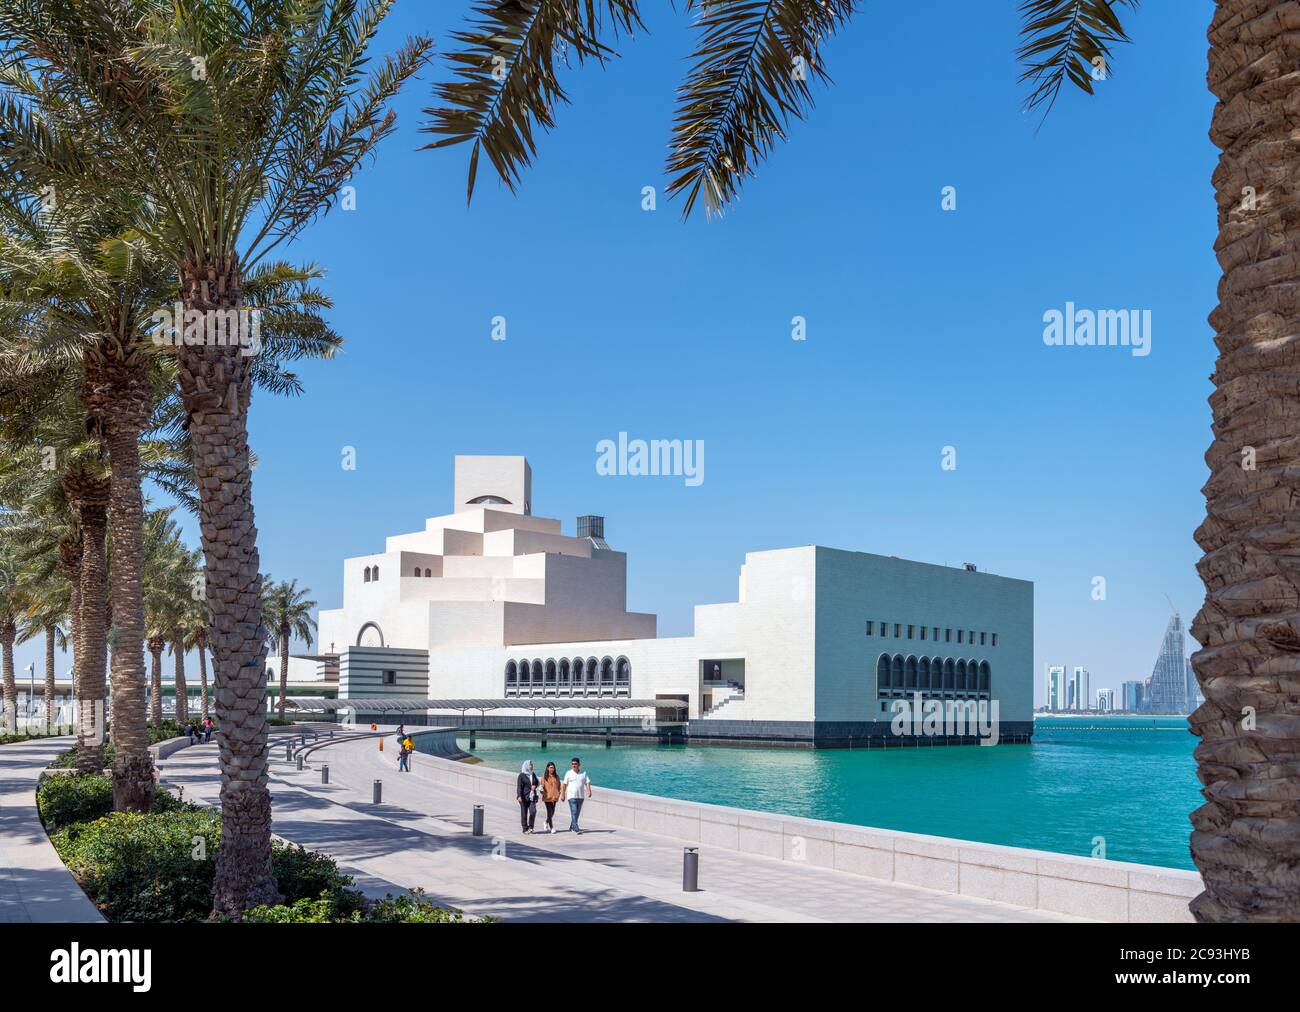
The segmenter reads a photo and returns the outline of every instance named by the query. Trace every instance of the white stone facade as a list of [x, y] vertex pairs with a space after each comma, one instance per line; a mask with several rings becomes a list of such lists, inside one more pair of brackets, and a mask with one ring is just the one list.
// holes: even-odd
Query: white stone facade
[[[1031, 583], [973, 571], [812, 546], [746, 554], [735, 602], [696, 606], [693, 636], [656, 638], [656, 616], [626, 611], [626, 555], [604, 547], [604, 540], [565, 536], [558, 521], [531, 515], [531, 473], [524, 457], [456, 457], [456, 512], [427, 520], [423, 531], [389, 537], [384, 552], [344, 561], [344, 607], [319, 613], [319, 649], [339, 654], [351, 647], [428, 649], [428, 698], [551, 699], [613, 697], [686, 699], [692, 737], [837, 743], [842, 739], [887, 734], [892, 702], [923, 690], [926, 698], [998, 700], [1001, 722], [1029, 729], [1032, 716], [1033, 589]], [[969, 685], [942, 685], [944, 661], [972, 672]], [[921, 659], [937, 673], [931, 686], [916, 683]], [[903, 670], [902, 685], [879, 674]]]

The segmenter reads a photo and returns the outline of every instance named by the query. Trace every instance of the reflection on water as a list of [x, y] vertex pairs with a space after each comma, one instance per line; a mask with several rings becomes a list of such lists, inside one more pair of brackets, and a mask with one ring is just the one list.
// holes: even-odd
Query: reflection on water
[[605, 749], [602, 742], [552, 742], [544, 752], [537, 742], [478, 739], [475, 753], [490, 765], [517, 771], [522, 760], [531, 757], [540, 769], [555, 760], [563, 774], [569, 755], [580, 754], [595, 786], [933, 835], [1090, 856], [1103, 837], [1106, 858], [1190, 869], [1188, 814], [1201, 802], [1192, 751], [1195, 741], [1179, 718], [1096, 718], [1039, 718], [1030, 746], [892, 748], [868, 751], [627, 745]]

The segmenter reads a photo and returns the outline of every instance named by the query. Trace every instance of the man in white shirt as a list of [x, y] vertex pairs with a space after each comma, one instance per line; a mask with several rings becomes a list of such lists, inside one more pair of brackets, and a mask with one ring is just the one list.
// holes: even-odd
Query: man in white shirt
[[584, 799], [592, 797], [592, 790], [590, 780], [586, 772], [581, 770], [581, 762], [577, 756], [571, 759], [571, 768], [563, 777], [561, 799], [567, 800], [571, 815], [570, 831], [580, 835], [579, 816]]

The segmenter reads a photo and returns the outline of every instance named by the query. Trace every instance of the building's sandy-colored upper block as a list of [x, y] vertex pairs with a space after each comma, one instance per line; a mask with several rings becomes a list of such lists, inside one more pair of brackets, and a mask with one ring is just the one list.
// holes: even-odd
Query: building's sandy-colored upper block
[[531, 515], [531, 469], [525, 456], [478, 456], [456, 455], [454, 477], [454, 511], [458, 512], [487, 505], [499, 510], [524, 515]]

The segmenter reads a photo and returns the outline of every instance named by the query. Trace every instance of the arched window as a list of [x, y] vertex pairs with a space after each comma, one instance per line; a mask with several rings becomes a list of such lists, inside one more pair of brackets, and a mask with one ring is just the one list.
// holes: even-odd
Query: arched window
[[918, 689], [927, 690], [931, 688], [930, 658], [924, 657], [919, 660], [918, 677]]
[[555, 659], [548, 659], [545, 666], [545, 682], [549, 685], [553, 686], [556, 682], [557, 676], [557, 668]]
[[890, 660], [887, 655], [882, 654], [878, 660], [876, 673], [878, 690], [887, 689], [891, 686], [891, 669]]
[[600, 680], [602, 684], [612, 684], [614, 680], [613, 660], [608, 656], [602, 659], [600, 669]]
[[570, 661], [566, 658], [561, 658], [558, 670], [559, 683], [566, 686], [570, 681]]
[[980, 662], [979, 673], [979, 690], [985, 692], [990, 691], [990, 664], [986, 661]]
[[616, 682], [621, 685], [626, 685], [630, 683], [630, 661], [624, 656], [618, 658], [616, 665]]
[[373, 573], [372, 580], [376, 582], [379, 578], [379, 566], [377, 565], [373, 567]]
[[892, 676], [891, 684], [896, 689], [902, 688], [904, 684], [903, 673], [903, 659], [901, 655], [894, 655], [891, 662]]
[[585, 662], [581, 657], [573, 659], [571, 668], [572, 674], [572, 680], [575, 685], [580, 685], [584, 682]]
[[967, 665], [966, 660], [962, 659], [957, 661], [956, 672], [956, 690], [963, 691], [967, 689]]
[[535, 658], [532, 663], [532, 684], [539, 689], [543, 681], [544, 673], [544, 668], [543, 663], [540, 658]]
[[943, 689], [951, 691], [955, 688], [955, 673], [953, 660], [949, 658], [944, 661], [943, 670]]
[[917, 660], [915, 656], [910, 656], [906, 659], [905, 666], [905, 684], [906, 688], [913, 689], [917, 687]]
[[597, 659], [593, 657], [589, 657], [586, 662], [586, 683], [593, 686], [597, 680], [598, 663]]
[[511, 660], [506, 664], [506, 680], [507, 686], [513, 686], [517, 685], [518, 679], [518, 666], [515, 661]]
[[363, 575], [363, 582], [371, 582], [371, 570], [369, 566], [364, 568]]
[[518, 667], [518, 677], [519, 683], [523, 686], [527, 686], [530, 680], [530, 669], [528, 660], [524, 659], [519, 662]]

